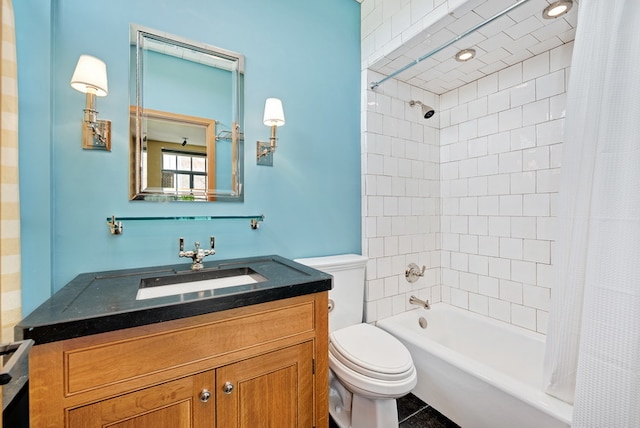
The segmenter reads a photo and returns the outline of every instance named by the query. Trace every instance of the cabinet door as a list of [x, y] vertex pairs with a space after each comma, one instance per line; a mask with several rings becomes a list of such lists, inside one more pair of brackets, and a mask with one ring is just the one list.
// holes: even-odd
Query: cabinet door
[[309, 428], [313, 426], [314, 417], [313, 412], [313, 342], [304, 343], [286, 348], [220, 368], [216, 372], [217, 388], [217, 426], [221, 428], [260, 428], [265, 427], [280, 428], [299, 427]]
[[[212, 371], [184, 378], [134, 392], [68, 411], [67, 424], [68, 428], [96, 428], [100, 427], [119, 428], [191, 428], [210, 427], [214, 426], [215, 416], [215, 400], [213, 396], [214, 375]], [[211, 392], [209, 398], [202, 392], [206, 390]]]

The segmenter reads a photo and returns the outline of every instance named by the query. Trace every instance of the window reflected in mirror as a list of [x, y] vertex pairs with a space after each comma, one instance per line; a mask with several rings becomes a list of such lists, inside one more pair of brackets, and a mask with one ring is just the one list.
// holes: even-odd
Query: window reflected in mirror
[[207, 184], [206, 153], [201, 153], [189, 151], [184, 151], [168, 149], [161, 147], [161, 164], [159, 173], [152, 169], [149, 163], [149, 173], [161, 176], [161, 183], [158, 183], [165, 192], [173, 193], [186, 192], [192, 195], [194, 199], [206, 199]]

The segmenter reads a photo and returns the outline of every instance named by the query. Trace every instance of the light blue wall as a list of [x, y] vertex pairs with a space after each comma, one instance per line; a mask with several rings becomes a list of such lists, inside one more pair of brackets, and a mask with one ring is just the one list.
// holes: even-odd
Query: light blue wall
[[[232, 118], [232, 103], [233, 93], [232, 89], [233, 76], [231, 71], [220, 69], [152, 51], [146, 51], [144, 57], [144, 73], [142, 79], [144, 83], [144, 108], [165, 111], [192, 116], [213, 118], [220, 122], [229, 129]], [[131, 85], [130, 100], [135, 96], [135, 85]], [[135, 73], [135, 62], [131, 60], [131, 67]], [[209, 94], [216, 94], [215, 98]]]
[[[91, 0], [14, 0], [17, 32], [20, 111], [20, 160], [23, 272], [23, 311], [25, 315], [81, 272], [185, 262], [177, 257], [177, 240], [182, 235], [190, 247], [195, 240], [206, 242], [209, 235], [216, 235], [217, 253], [214, 257], [219, 259], [276, 253], [290, 258], [360, 251], [360, 22], [359, 3], [347, 0], [302, 1], [298, 0]], [[246, 56], [245, 99], [245, 200], [241, 203], [157, 203], [128, 200], [128, 127], [129, 23], [135, 23], [242, 53]], [[83, 151], [80, 145], [81, 123], [84, 95], [68, 86], [79, 54], [92, 54], [107, 62], [110, 95], [98, 99], [99, 118], [112, 120], [113, 152]], [[265, 98], [273, 96], [283, 99], [287, 125], [278, 129], [279, 145], [272, 168], [255, 165], [255, 141], [268, 139], [269, 131], [261, 122]], [[264, 214], [266, 219], [257, 232], [250, 229], [247, 221], [126, 222], [123, 236], [110, 236], [105, 220], [108, 216], [247, 215]]]

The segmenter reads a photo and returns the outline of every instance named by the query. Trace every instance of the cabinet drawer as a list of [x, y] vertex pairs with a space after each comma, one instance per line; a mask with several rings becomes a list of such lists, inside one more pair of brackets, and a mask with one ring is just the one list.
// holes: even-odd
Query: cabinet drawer
[[196, 327], [176, 329], [141, 337], [65, 351], [63, 356], [65, 375], [65, 395], [71, 395], [196, 362], [212, 358], [272, 341], [314, 330], [314, 302], [304, 303], [200, 325]]

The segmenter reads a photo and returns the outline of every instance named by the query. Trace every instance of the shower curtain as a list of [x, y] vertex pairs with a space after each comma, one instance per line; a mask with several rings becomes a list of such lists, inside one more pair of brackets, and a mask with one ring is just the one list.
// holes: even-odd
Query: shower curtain
[[2, 24], [2, 31], [0, 43], [0, 79], [1, 101], [0, 130], [0, 303], [1, 343], [13, 342], [13, 327], [21, 318], [21, 278], [19, 189], [18, 182], [18, 110], [17, 67], [15, 45], [14, 15], [11, 0], [2, 0], [1, 18]]
[[640, 0], [580, 0], [578, 25], [569, 81], [558, 207], [558, 232], [553, 261], [553, 285], [544, 370], [546, 392], [574, 404], [573, 427], [640, 428], [640, 57]]

